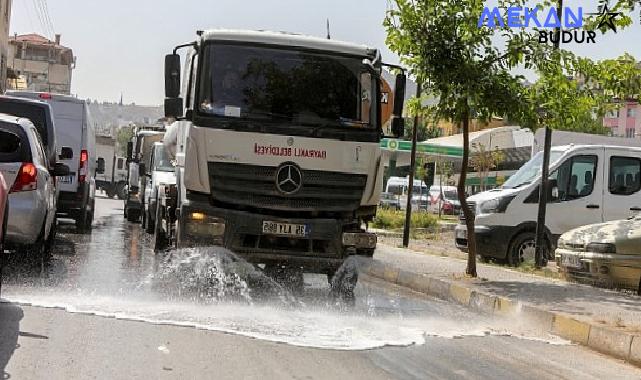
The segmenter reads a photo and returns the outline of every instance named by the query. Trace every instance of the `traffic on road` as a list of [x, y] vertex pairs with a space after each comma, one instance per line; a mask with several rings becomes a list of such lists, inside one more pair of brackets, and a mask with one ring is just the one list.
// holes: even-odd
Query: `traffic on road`
[[[47, 35], [8, 33], [12, 1], [0, 1], [0, 15], [6, 12], [6, 40], [0, 39], [0, 371], [4, 379], [133, 378], [229, 378], [570, 379], [641, 379], [641, 144], [637, 138], [641, 65], [628, 53], [615, 61], [584, 59], [550, 39], [533, 45], [527, 30], [483, 20], [502, 15], [480, 4], [389, 1], [382, 22], [388, 36], [377, 46], [333, 38], [329, 18], [324, 36], [254, 29], [199, 29], [153, 41], [156, 74], [154, 87], [126, 79], [132, 90], [159, 89], [160, 107], [115, 102], [79, 97], [70, 81], [79, 59], [54, 31], [46, 1], [33, 3]], [[602, 20], [608, 9], [604, 4], [588, 20], [602, 32], [615, 26]], [[513, 73], [523, 68], [536, 70], [536, 83]], [[560, 5], [556, 16], [576, 17], [572, 7]], [[619, 2], [616, 15], [636, 10], [629, 2]], [[508, 43], [502, 49], [494, 45], [498, 28]], [[615, 122], [626, 111], [625, 129]], [[399, 247], [388, 238], [402, 235]]]

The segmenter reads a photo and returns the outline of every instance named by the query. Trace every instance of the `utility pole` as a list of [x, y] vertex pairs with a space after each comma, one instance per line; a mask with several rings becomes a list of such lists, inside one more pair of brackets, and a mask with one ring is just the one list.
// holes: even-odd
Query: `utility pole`
[[[414, 176], [416, 160], [417, 133], [419, 118], [418, 113], [414, 118], [412, 137], [412, 142], [410, 166], [407, 201], [406, 213], [403, 236], [403, 247], [407, 248], [409, 244], [409, 237], [411, 224], [412, 200]], [[416, 98], [420, 100], [421, 94], [421, 84], [420, 79], [417, 81]]]
[[[535, 248], [535, 264], [537, 268], [544, 267], [547, 259], [545, 256], [547, 254], [546, 250], [545, 233], [546, 211], [548, 199], [549, 187], [549, 162], [550, 158], [552, 130], [547, 124], [545, 127], [545, 133], [541, 176], [537, 222]], [[555, 31], [556, 39], [553, 43], [555, 52], [560, 49], [561, 37], [561, 28], [559, 25]], [[557, 5], [557, 18], [562, 21], [563, 0], [558, 0]]]

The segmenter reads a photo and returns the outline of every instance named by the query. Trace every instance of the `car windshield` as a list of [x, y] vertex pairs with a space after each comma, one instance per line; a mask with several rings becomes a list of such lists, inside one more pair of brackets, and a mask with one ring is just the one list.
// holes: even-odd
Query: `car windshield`
[[[507, 189], [519, 187], [530, 183], [536, 179], [540, 174], [543, 161], [543, 152], [539, 152], [529, 161], [524, 165], [512, 176], [506, 181], [502, 187]], [[564, 153], [563, 151], [550, 151], [550, 166], [554, 165]]]
[[154, 171], [171, 172], [175, 170], [173, 165], [168, 156], [165, 150], [164, 145], [156, 145], [154, 153]]
[[443, 191], [444, 198], [450, 200], [458, 200], [457, 192], [455, 191]]
[[235, 118], [247, 118], [304, 124], [367, 128], [373, 127], [370, 122], [373, 111], [370, 106], [374, 81], [364, 70], [361, 59], [266, 47], [210, 44], [206, 46], [199, 105], [200, 112], [204, 114]]

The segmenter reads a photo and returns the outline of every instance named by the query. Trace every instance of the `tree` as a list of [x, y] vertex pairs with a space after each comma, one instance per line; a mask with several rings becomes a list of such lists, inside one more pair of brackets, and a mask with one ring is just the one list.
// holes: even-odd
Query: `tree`
[[133, 131], [133, 127], [129, 126], [124, 126], [117, 129], [117, 134], [116, 138], [120, 156], [126, 156], [127, 144], [133, 137], [134, 132]]
[[473, 144], [475, 151], [470, 158], [470, 166], [479, 174], [480, 186], [481, 190], [486, 190], [485, 181], [488, 176], [490, 170], [495, 168], [499, 163], [503, 161], [505, 156], [503, 152], [499, 150], [492, 150], [486, 149], [484, 144]]
[[[429, 109], [435, 120], [450, 120], [463, 126], [463, 160], [458, 187], [459, 198], [463, 211], [468, 233], [468, 257], [466, 273], [476, 278], [476, 240], [474, 232], [474, 211], [469, 208], [466, 198], [465, 185], [469, 160], [469, 130], [470, 120], [473, 116], [481, 121], [489, 121], [493, 115], [508, 115], [512, 119], [522, 119], [521, 113], [530, 111], [520, 106], [527, 103], [525, 91], [517, 76], [512, 75], [510, 70], [531, 57], [537, 45], [523, 30], [502, 26], [495, 28], [478, 27], [478, 21], [484, 6], [484, 0], [452, 0], [445, 2], [434, 0], [413, 1], [409, 0], [394, 0], [395, 7], [388, 11], [384, 23], [387, 30], [387, 43], [390, 49], [398, 54], [425, 91], [438, 99], [438, 103]], [[507, 45], [501, 50], [491, 41], [498, 36], [504, 37]], [[513, 1], [499, 0], [497, 5], [502, 8], [519, 5]]]

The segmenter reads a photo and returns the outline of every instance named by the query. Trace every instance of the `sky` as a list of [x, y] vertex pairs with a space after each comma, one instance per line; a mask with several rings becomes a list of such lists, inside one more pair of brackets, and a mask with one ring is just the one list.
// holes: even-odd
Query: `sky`
[[[259, 1], [225, 0], [206, 1], [200, 0], [115, 0], [107, 1], [55, 0], [48, 2], [49, 13], [55, 32], [62, 34], [62, 44], [72, 48], [77, 59], [77, 66], [73, 73], [72, 92], [80, 97], [105, 101], [119, 101], [121, 92], [125, 102], [149, 105], [162, 103], [164, 96], [163, 64], [165, 54], [170, 53], [174, 45], [195, 40], [195, 30], [217, 28], [260, 29], [295, 32], [322, 37], [326, 36], [326, 19], [330, 20], [332, 38], [369, 45], [380, 49], [385, 62], [398, 63], [398, 58], [385, 47], [385, 31], [382, 24], [388, 5], [388, 0], [263, 0]], [[598, 37], [595, 45], [572, 45], [571, 50], [596, 59], [614, 58], [627, 51], [641, 60], [641, 27], [637, 10], [634, 19], [634, 26], [626, 30]], [[10, 32], [21, 34], [34, 32], [44, 34], [32, 0], [14, 0]], [[567, 6], [584, 6], [586, 12], [596, 11], [597, 1], [565, 0]]]

